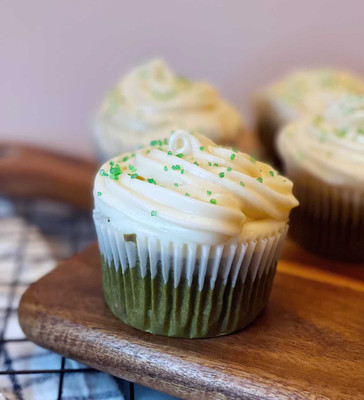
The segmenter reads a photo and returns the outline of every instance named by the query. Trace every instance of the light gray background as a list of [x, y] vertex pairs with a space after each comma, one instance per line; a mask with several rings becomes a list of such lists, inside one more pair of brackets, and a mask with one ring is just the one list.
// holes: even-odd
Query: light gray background
[[254, 1], [222, 0], [135, 0], [131, 1], [101, 0], [4, 0], [0, 1], [0, 140], [14, 140], [38, 143], [78, 154], [89, 155], [93, 152], [90, 130], [90, 120], [104, 92], [129, 68], [156, 55], [163, 56], [179, 73], [208, 80], [215, 84], [223, 94], [240, 108], [249, 122], [250, 119], [250, 96], [255, 89], [293, 67], [303, 65], [333, 65], [347, 67], [364, 74], [364, 0], [333, 1], [323, 0], [258, 0]]

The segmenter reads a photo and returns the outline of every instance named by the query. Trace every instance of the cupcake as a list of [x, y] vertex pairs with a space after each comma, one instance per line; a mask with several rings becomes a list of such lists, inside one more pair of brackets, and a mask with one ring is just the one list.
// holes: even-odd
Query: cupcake
[[192, 81], [174, 74], [168, 66], [162, 60], [154, 60], [137, 68], [125, 76], [109, 93], [103, 102], [95, 120], [94, 130], [99, 157], [103, 162], [119, 154], [133, 151], [142, 146], [148, 145], [151, 141], [165, 138], [165, 133], [177, 128], [182, 128], [203, 133], [218, 143], [233, 145], [241, 133], [243, 124], [241, 117], [236, 109], [221, 98], [215, 89], [207, 83], [198, 81]]
[[95, 205], [94, 218], [101, 252], [103, 283], [106, 302], [115, 316], [132, 327], [155, 334], [191, 338], [213, 337], [230, 333], [243, 328], [254, 320], [264, 308], [268, 300], [279, 254], [285, 238], [290, 209], [298, 204], [292, 193], [292, 183], [269, 166], [231, 148], [219, 147], [207, 137], [182, 130], [173, 131], [168, 140], [155, 140], [149, 146], [115, 158], [103, 165], [96, 177], [94, 188]]
[[287, 175], [295, 182], [295, 194], [300, 202], [300, 207], [291, 214], [291, 234], [296, 240], [310, 251], [333, 259], [363, 262], [364, 258], [364, 96], [345, 96], [327, 108], [324, 112], [312, 117], [306, 117], [285, 127], [279, 135], [277, 144], [279, 153], [284, 162]]
[[256, 131], [267, 155], [276, 162], [277, 160], [276, 146], [275, 143], [276, 137], [280, 129], [286, 124], [292, 122], [296, 119], [308, 114], [316, 114], [321, 112], [331, 103], [346, 94], [359, 95], [364, 93], [364, 81], [359, 77], [347, 72], [333, 69], [313, 69], [309, 70], [299, 70], [289, 74], [281, 80], [273, 84], [256, 96], [255, 103], [255, 107]]

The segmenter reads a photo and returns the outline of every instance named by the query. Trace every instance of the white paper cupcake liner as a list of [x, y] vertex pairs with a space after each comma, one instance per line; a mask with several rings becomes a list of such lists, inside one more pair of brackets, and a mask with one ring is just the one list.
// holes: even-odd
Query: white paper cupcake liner
[[318, 254], [331, 258], [350, 261], [364, 261], [364, 192], [361, 188], [353, 189], [328, 184], [319, 180], [303, 171], [287, 170], [287, 176], [294, 181], [294, 193], [301, 205], [291, 213], [290, 234], [300, 243], [309, 250]]
[[[139, 234], [135, 235], [116, 227], [96, 210], [94, 216], [101, 254], [103, 261], [105, 298], [114, 314], [128, 324], [142, 330], [161, 335], [191, 337], [207, 337], [230, 333], [243, 327], [252, 321], [263, 309], [268, 299], [278, 259], [287, 231], [287, 226], [274, 234], [264, 238], [232, 245], [223, 245], [215, 246], [169, 241]], [[126, 285], [140, 291], [141, 284], [144, 289], [134, 301], [128, 294], [122, 293]], [[154, 299], [162, 299], [160, 305], [166, 311], [160, 315]]]
[[200, 291], [207, 280], [211, 289], [213, 289], [218, 276], [226, 283], [230, 274], [234, 287], [238, 278], [244, 282], [249, 270], [253, 278], [259, 277], [271, 267], [273, 263], [279, 256], [287, 231], [287, 227], [268, 237], [232, 245], [221, 245], [217, 246], [167, 241], [153, 237], [143, 236], [139, 234], [135, 236], [135, 242], [128, 239], [129, 234], [111, 224], [106, 217], [95, 211], [94, 218], [101, 255], [110, 263], [113, 262], [116, 268], [121, 268], [123, 273], [126, 269], [135, 267], [137, 258], [140, 260], [141, 277], [146, 277], [147, 260], [149, 259], [152, 280], [157, 274], [157, 263], [160, 263], [164, 282], [168, 282], [170, 271], [173, 264], [173, 281], [174, 287], [178, 286], [181, 276], [186, 276], [190, 287], [194, 274], [198, 276], [199, 287]]

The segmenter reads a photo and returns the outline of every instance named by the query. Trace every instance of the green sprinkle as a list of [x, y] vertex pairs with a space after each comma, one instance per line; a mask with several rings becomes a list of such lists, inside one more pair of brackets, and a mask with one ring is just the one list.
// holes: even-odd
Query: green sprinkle
[[180, 185], [178, 183], [174, 183], [174, 186], [177, 187]]
[[235, 159], [235, 154], [233, 154], [235, 153], [231, 154], [230, 159], [233, 160]]
[[99, 197], [100, 195], [101, 197], [102, 193], [98, 191], [97, 194]]
[[199, 163], [196, 161], [195, 160], [193, 164], [197, 166], [199, 166]]
[[159, 92], [155, 90], [151, 91], [152, 95], [157, 99], [161, 101], [167, 101], [174, 97], [177, 93], [177, 91], [175, 90], [171, 90], [168, 92]]
[[219, 174], [220, 178], [224, 178], [225, 174], [224, 172], [220, 172]]
[[152, 178], [150, 178], [146, 180], [148, 181], [148, 182], [152, 184], [156, 185], [156, 181]]
[[169, 144], [168, 143], [168, 138], [164, 138], [163, 143], [165, 145]]
[[213, 166], [215, 167], [219, 167], [219, 164], [218, 163], [214, 163]]
[[168, 155], [172, 155], [172, 151], [168, 151], [167, 153]]
[[212, 166], [212, 163], [210, 162], [208, 162], [208, 166]]
[[184, 174], [184, 169], [181, 169], [181, 174]]
[[213, 193], [212, 192], [208, 190], [207, 193], [209, 196]]
[[328, 141], [327, 140], [327, 137], [325, 136], [321, 136], [323, 135], [319, 136], [318, 140], [323, 143], [324, 142]]
[[211, 200], [210, 198], [210, 203], [216, 205], [217, 203], [216, 199], [212, 198]]
[[100, 170], [100, 175], [103, 176], [109, 176], [108, 172], [107, 174], [106, 171], [103, 169]]
[[166, 166], [164, 166], [164, 171], [168, 171], [168, 167]]
[[272, 177], [274, 176], [274, 171], [270, 170], [269, 172]]
[[135, 153], [133, 153], [132, 152], [131, 157], [135, 157]]
[[257, 159], [256, 161], [256, 158], [251, 156], [250, 159], [250, 160], [252, 163], [256, 163]]
[[263, 178], [262, 177], [258, 177], [257, 180], [258, 181], [261, 183], [263, 183]]
[[110, 178], [116, 180], [118, 180], [118, 177], [122, 172], [119, 164], [115, 164], [117, 165], [111, 167], [110, 170]]
[[146, 154], [149, 154], [150, 152], [150, 150], [148, 150], [147, 149]]
[[123, 157], [122, 161], [125, 162], [130, 158], [128, 156], [124, 156], [126, 157]]
[[181, 158], [185, 155], [183, 153], [180, 153], [175, 156]]
[[323, 120], [323, 117], [321, 116], [317, 116], [313, 119], [315, 120], [313, 121], [315, 125], [316, 125], [320, 124]]
[[152, 210], [151, 212], [151, 216], [156, 216], [157, 215], [157, 211], [156, 210]]
[[185, 196], [190, 197], [190, 193], [187, 193], [186, 191]]
[[340, 137], [345, 137], [347, 133], [348, 132], [344, 129], [337, 131], [337, 135]]
[[162, 146], [163, 144], [164, 143], [160, 140], [153, 140], [149, 143], [153, 146], [157, 146], [156, 145]]
[[242, 181], [240, 181], [240, 185], [243, 187], [245, 187], [245, 183]]
[[229, 172], [233, 169], [230, 167], [228, 167], [227, 170]]
[[130, 174], [131, 179], [135, 179], [139, 176], [137, 175], [139, 174], [135, 173], [131, 175]]
[[174, 170], [181, 170], [181, 166], [179, 165], [172, 165], [171, 169], [172, 168]]
[[203, 151], [205, 150], [204, 146], [200, 146], [200, 150]]
[[114, 166], [114, 162], [112, 161], [109, 162], [109, 163], [111, 167]]
[[136, 167], [130, 164], [129, 163], [128, 168], [129, 170], [133, 172], [136, 172]]
[[117, 173], [111, 173], [110, 176], [111, 179], [118, 180], [119, 178], [119, 174], [120, 176], [121, 172]]

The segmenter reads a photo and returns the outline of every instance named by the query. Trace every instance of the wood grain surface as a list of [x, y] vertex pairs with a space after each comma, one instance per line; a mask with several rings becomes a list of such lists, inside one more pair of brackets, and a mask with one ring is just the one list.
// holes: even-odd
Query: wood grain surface
[[21, 300], [19, 315], [21, 326], [28, 337], [40, 345], [108, 373], [157, 389], [184, 399], [364, 399], [364, 283], [351, 277], [344, 277], [332, 271], [328, 272], [312, 265], [283, 260], [279, 265], [268, 307], [255, 323], [245, 330], [225, 337], [214, 339], [187, 340], [154, 336], [128, 327], [114, 317], [103, 302], [98, 247], [94, 244], [72, 259], [61, 264], [58, 268], [30, 287]]
[[49, 198], [68, 203], [85, 210], [90, 210], [93, 204], [92, 193], [92, 186], [97, 167], [96, 163], [90, 160], [85, 160], [68, 156], [33, 146], [29, 146], [11, 143], [2, 143], [0, 146], [0, 194], [6, 194], [12, 196], [27, 198]]

